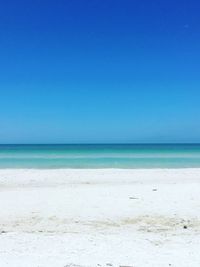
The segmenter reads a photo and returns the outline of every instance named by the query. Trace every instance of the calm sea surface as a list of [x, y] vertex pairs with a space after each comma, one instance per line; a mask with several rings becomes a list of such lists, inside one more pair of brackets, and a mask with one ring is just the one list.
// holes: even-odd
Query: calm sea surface
[[200, 144], [156, 144], [130, 145], [125, 145], [0, 145], [0, 168], [195, 168], [200, 167]]

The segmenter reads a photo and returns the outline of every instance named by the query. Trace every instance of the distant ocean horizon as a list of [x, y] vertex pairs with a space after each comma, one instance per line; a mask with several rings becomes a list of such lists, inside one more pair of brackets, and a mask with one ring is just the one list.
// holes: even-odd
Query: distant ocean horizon
[[30, 145], [24, 144], [18, 145], [0, 145], [0, 169], [13, 168], [20, 168], [47, 169], [66, 168], [85, 169], [90, 168], [94, 169], [109, 168], [132, 169], [165, 168], [200, 168], [200, 144], [50, 144], [34, 144]]

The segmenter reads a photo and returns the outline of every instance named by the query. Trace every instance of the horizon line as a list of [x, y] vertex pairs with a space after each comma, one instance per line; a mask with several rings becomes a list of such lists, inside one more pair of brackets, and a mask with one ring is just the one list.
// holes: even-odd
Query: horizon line
[[148, 142], [144, 142], [138, 143], [140, 142], [135, 143], [131, 143], [132, 142], [128, 143], [0, 143], [0, 146], [6, 146], [11, 145], [15, 146], [20, 145], [18, 146], [35, 145], [70, 145], [200, 145], [200, 142]]

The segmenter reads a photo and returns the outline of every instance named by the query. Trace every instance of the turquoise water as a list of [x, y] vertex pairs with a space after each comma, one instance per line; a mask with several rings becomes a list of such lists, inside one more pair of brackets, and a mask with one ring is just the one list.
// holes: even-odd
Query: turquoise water
[[176, 145], [172, 144], [154, 145], [147, 145], [0, 145], [0, 168], [195, 168], [200, 167], [200, 144], [183, 144]]

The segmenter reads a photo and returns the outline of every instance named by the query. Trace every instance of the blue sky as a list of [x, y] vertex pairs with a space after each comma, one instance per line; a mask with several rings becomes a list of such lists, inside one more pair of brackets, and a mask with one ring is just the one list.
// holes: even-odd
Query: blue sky
[[198, 0], [178, 1], [107, 0], [40, 1], [19, 1], [1, 2], [0, 15], [0, 143], [107, 143], [175, 142], [200, 142], [200, 77], [199, 73], [200, 65], [200, 4]]

